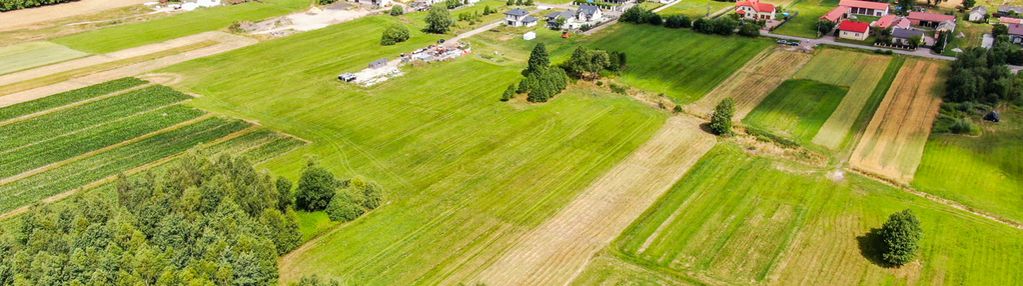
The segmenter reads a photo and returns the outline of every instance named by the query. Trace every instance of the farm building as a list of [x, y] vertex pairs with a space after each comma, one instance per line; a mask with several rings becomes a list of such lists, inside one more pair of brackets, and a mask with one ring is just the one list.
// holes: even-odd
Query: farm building
[[536, 17], [529, 16], [529, 12], [525, 10], [517, 8], [504, 13], [506, 17], [505, 20], [506, 25], [513, 27], [531, 27], [536, 25], [537, 21]]
[[997, 16], [1004, 16], [1023, 15], [1023, 7], [1018, 6], [1002, 5], [998, 8], [996, 15]]
[[922, 12], [910, 12], [907, 18], [911, 21], [912, 25], [919, 26], [929, 27], [933, 28], [938, 26], [940, 23], [948, 21], [955, 23], [955, 16], [951, 15], [938, 14], [934, 13]]
[[842, 21], [838, 26], [839, 34], [839, 38], [846, 39], [856, 40], [861, 41], [865, 40], [869, 35], [869, 24], [864, 22], [850, 21]]
[[849, 9], [849, 14], [872, 16], [882, 17], [889, 14], [889, 7], [888, 3], [853, 0], [841, 0], [839, 6], [850, 8]]
[[978, 6], [974, 8], [968, 13], [967, 19], [972, 22], [981, 22], [986, 20], [987, 18], [988, 11], [986, 7], [984, 6]]
[[377, 69], [386, 66], [386, 65], [388, 62], [389, 61], [385, 58], [382, 58], [372, 62], [368, 65], [368, 68], [373, 69]]
[[774, 20], [776, 8], [773, 4], [765, 3], [760, 3], [759, 0], [748, 0], [744, 1], [736, 2], [735, 7], [735, 13], [741, 17], [746, 19], [757, 20]]
[[999, 17], [999, 22], [1004, 25], [1015, 24], [1023, 24], [1023, 19], [1014, 18], [1008, 17]]
[[837, 23], [843, 19], [845, 19], [848, 12], [850, 12], [850, 7], [840, 6], [833, 9], [826, 14], [820, 17], [821, 20], [825, 20], [833, 23]]
[[892, 32], [892, 43], [907, 46], [914, 46], [918, 44], [918, 43], [914, 41], [922, 40], [924, 33], [923, 31], [911, 29], [895, 28]]
[[911, 23], [908, 19], [894, 15], [887, 15], [882, 17], [875, 21], [871, 22], [870, 27], [880, 30], [887, 30], [893, 28], [900, 28], [907, 29], [911, 27]]

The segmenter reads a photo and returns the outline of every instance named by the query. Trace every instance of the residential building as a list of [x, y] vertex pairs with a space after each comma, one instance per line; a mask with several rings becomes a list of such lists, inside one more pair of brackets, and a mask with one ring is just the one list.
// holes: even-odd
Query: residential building
[[1006, 17], [999, 17], [999, 22], [1004, 25], [1015, 24], [1023, 24], [1023, 19], [1014, 18]]
[[1011, 42], [1015, 44], [1023, 44], [1023, 24], [1008, 24], [1008, 36]]
[[1000, 6], [999, 6], [997, 11], [996, 16], [1006, 16], [1019, 15], [1023, 15], [1023, 7], [1017, 6], [1002, 5]]
[[749, 0], [745, 1], [736, 2], [735, 9], [736, 14], [743, 18], [753, 20], [774, 20], [776, 9], [774, 5], [767, 3], [760, 3], [759, 0]]
[[888, 30], [894, 28], [902, 28], [906, 29], [910, 28], [911, 24], [910, 20], [909, 20], [904, 17], [900, 17], [895, 15], [890, 14], [885, 16], [884, 16], [875, 21], [871, 22], [870, 26], [876, 30]]
[[907, 18], [911, 21], [912, 25], [919, 26], [935, 28], [941, 23], [947, 21], [955, 23], [955, 16], [951, 15], [947, 15], [934, 13], [922, 12], [910, 12]]
[[916, 44], [912, 41], [923, 40], [924, 33], [923, 31], [912, 29], [895, 28], [892, 32], [892, 43], [907, 46], [912, 46]]
[[569, 10], [558, 12], [554, 12], [547, 15], [545, 20], [549, 28], [556, 29], [580, 29], [583, 25], [595, 26], [604, 21], [604, 16], [600, 8], [596, 6], [587, 4], [581, 4], [577, 10]]
[[504, 13], [506, 15], [505, 24], [509, 26], [516, 27], [531, 27], [536, 25], [537, 21], [536, 17], [528, 16], [529, 12], [519, 8], [517, 8]]
[[953, 21], [945, 21], [938, 23], [938, 24], [935, 28], [935, 32], [938, 33], [954, 32], [954, 31], [956, 27], [956, 23]]
[[986, 20], [987, 18], [988, 11], [986, 7], [984, 6], [978, 6], [974, 8], [968, 13], [967, 17], [968, 21], [975, 22], [981, 22]]
[[846, 39], [856, 40], [861, 41], [866, 40], [869, 35], [869, 24], [864, 22], [851, 21], [847, 20], [841, 22], [838, 26], [839, 34], [839, 38]]
[[838, 6], [824, 15], [819, 19], [824, 20], [834, 23], [837, 23], [842, 20], [846, 18], [847, 14], [849, 13], [851, 9], [845, 6]]
[[886, 3], [855, 0], [841, 0], [838, 6], [849, 7], [849, 14], [872, 16], [882, 17], [889, 14], [889, 5]]

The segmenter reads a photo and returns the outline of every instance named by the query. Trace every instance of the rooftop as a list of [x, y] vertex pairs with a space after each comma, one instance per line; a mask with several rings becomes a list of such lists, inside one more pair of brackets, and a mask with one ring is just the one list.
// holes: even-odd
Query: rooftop
[[775, 7], [773, 4], [765, 3], [761, 3], [757, 0], [749, 0], [747, 1], [736, 2], [735, 7], [751, 7], [754, 11], [761, 12], [771, 12], [775, 11]]
[[840, 6], [835, 8], [820, 18], [832, 22], [838, 22], [843, 16], [845, 14], [849, 12], [850, 8], [845, 6]]
[[515, 8], [517, 9], [514, 9], [504, 13], [506, 15], [517, 16], [524, 16], [529, 14], [529, 12], [525, 10], [519, 8]]
[[842, 0], [839, 5], [842, 6], [857, 8], [862, 8], [878, 10], [888, 10], [888, 4], [886, 3], [865, 1], [855, 0]]
[[851, 21], [844, 21], [839, 24], [838, 29], [841, 31], [847, 31], [860, 33], [864, 33], [868, 31], [869, 27], [868, 23], [863, 22]]
[[896, 28], [897, 29], [893, 29], [892, 34], [893, 37], [898, 38], [908, 39], [913, 37], [920, 36], [922, 37], [924, 33], [922, 31], [910, 29]]
[[924, 12], [910, 12], [907, 18], [914, 20], [933, 22], [955, 21], [955, 16], [949, 15], [940, 14]]

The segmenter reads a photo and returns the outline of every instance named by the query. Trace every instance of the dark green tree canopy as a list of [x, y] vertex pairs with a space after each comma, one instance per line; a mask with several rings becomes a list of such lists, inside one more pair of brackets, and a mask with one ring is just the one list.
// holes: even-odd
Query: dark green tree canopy
[[887, 263], [898, 266], [912, 261], [915, 257], [919, 241], [923, 235], [919, 220], [915, 216], [909, 209], [892, 214], [882, 227], [880, 234], [884, 247], [881, 258]]
[[446, 33], [454, 22], [447, 8], [443, 5], [438, 4], [431, 7], [426, 18], [427, 26], [425, 31], [430, 33], [441, 34]]
[[709, 127], [715, 134], [722, 136], [729, 136], [733, 134], [732, 127], [732, 118], [735, 112], [735, 100], [729, 97], [724, 99], [716, 106], [711, 118], [711, 121]]
[[299, 182], [296, 194], [296, 208], [308, 211], [317, 211], [325, 209], [334, 195], [336, 190], [341, 186], [339, 182], [332, 173], [311, 160], [303, 170]]

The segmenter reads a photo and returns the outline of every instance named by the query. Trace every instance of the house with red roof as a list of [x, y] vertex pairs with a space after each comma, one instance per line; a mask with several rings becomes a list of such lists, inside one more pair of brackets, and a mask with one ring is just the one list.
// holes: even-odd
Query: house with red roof
[[855, 40], [859, 41], [863, 41], [867, 39], [869, 35], [869, 29], [870, 27], [868, 23], [848, 20], [841, 22], [838, 26], [839, 34], [839, 38]]
[[826, 14], [820, 17], [820, 19], [834, 23], [837, 23], [842, 20], [846, 18], [846, 15], [852, 10], [848, 7], [843, 6], [839, 6], [830, 11]]
[[767, 3], [760, 3], [759, 0], [749, 0], [745, 1], [736, 2], [735, 7], [735, 13], [744, 19], [757, 20], [774, 20], [776, 8], [774, 5]]
[[849, 8], [849, 14], [873, 16], [881, 17], [889, 14], [889, 6], [887, 3], [855, 0], [841, 0], [838, 6]]
[[911, 21], [913, 25], [919, 26], [930, 27], [937, 27], [940, 23], [945, 22], [955, 22], [955, 16], [934, 13], [924, 12], [910, 12], [907, 18]]
[[894, 28], [898, 28], [907, 29], [911, 27], [911, 21], [905, 18], [890, 14], [882, 17], [877, 20], [870, 23], [871, 28], [879, 30], [886, 30]]

